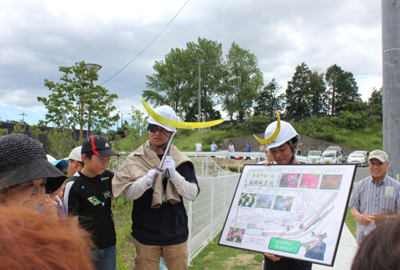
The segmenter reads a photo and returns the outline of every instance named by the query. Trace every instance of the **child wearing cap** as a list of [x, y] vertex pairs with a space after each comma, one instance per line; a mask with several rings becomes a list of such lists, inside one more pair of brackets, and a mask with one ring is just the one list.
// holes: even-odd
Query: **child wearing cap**
[[69, 165], [67, 169], [70, 176], [75, 176], [76, 173], [82, 169], [84, 164], [82, 160], [82, 157], [81, 152], [82, 146], [78, 146], [71, 151], [67, 159]]
[[86, 230], [91, 233], [92, 239], [96, 247], [92, 252], [96, 269], [104, 269], [111, 270], [116, 269], [116, 236], [111, 208], [111, 180], [114, 175], [111, 171], [107, 170], [110, 163], [111, 156], [120, 156], [117, 152], [113, 151], [109, 143], [104, 137], [96, 135], [92, 135], [83, 143], [81, 151], [84, 166], [77, 174], [68, 180], [64, 193], [64, 202], [66, 203], [69, 213], [78, 217], [79, 224]]
[[38, 142], [26, 135], [22, 134], [11, 134], [0, 137], [0, 204], [17, 204], [29, 202], [33, 204], [36, 202], [44, 202], [46, 198], [45, 193], [49, 194], [55, 191], [62, 185], [66, 178], [64, 174], [48, 162], [45, 150]]

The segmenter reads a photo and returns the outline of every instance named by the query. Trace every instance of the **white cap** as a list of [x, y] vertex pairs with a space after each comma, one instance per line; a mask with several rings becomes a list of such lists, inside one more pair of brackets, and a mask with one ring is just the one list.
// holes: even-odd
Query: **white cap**
[[52, 156], [48, 154], [46, 154], [47, 159], [49, 162], [53, 162], [57, 160]]
[[[279, 133], [274, 141], [269, 144], [267, 144], [268, 149], [277, 147], [282, 145], [298, 135], [296, 131], [290, 123], [284, 121], [280, 121], [280, 129]], [[274, 121], [266, 128], [265, 133], [265, 138], [269, 138], [275, 131], [277, 127], [277, 121]]]
[[374, 159], [374, 158], [379, 160], [384, 163], [384, 162], [388, 162], [389, 160], [388, 156], [385, 151], [379, 150], [373, 150], [375, 151], [371, 151], [369, 155], [369, 160]]
[[70, 153], [68, 157], [68, 159], [76, 160], [80, 162], [82, 162], [81, 151], [82, 146], [81, 146], [74, 148]]
[[[164, 105], [155, 109], [154, 111], [158, 114], [168, 119], [172, 120], [177, 121], [177, 117], [175, 112], [171, 107]], [[164, 125], [154, 120], [150, 115], [147, 121], [148, 121], [148, 123], [163, 127], [164, 129], [169, 131], [172, 132], [176, 131], [176, 128], [174, 127]]]

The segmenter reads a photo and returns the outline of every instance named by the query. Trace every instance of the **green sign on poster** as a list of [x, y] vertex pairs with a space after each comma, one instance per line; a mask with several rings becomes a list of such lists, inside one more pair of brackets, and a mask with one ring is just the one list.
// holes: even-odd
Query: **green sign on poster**
[[274, 250], [291, 253], [296, 254], [298, 253], [299, 249], [302, 245], [300, 241], [296, 241], [278, 238], [271, 238], [268, 248], [272, 250]]

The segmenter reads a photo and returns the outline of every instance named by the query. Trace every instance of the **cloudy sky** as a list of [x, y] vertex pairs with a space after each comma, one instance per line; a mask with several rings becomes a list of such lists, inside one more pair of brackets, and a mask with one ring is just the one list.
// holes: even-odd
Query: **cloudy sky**
[[149, 0], [145, 1], [123, 0], [67, 0], [0, 0], [0, 120], [21, 120], [24, 112], [26, 122], [33, 124], [44, 118], [46, 111], [43, 105], [36, 100], [38, 96], [48, 96], [50, 92], [44, 85], [44, 78], [57, 82], [63, 74], [58, 71], [59, 66], [71, 66], [80, 61], [102, 65], [97, 83], [120, 96], [115, 105], [126, 119], [132, 105], [139, 109], [144, 110], [140, 103], [142, 91], [146, 88], [146, 76], [153, 73], [152, 67], [155, 61], [163, 60], [172, 48], [185, 48], [187, 42], [196, 42], [199, 37], [217, 41], [222, 44], [225, 56], [233, 42], [256, 55], [266, 84], [275, 78], [284, 90], [291, 79], [296, 66], [304, 62], [312, 69], [319, 69], [323, 72], [334, 63], [354, 74], [364, 101], [370, 96], [373, 87], [380, 88], [382, 84], [381, 43], [381, 0], [282, 0], [278, 1], [256, 0]]

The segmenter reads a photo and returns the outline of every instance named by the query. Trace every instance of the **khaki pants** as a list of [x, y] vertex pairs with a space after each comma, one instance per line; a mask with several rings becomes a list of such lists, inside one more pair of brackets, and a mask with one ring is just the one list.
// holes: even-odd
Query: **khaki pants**
[[166, 262], [167, 268], [170, 270], [188, 270], [188, 260], [187, 241], [181, 244], [170, 246], [152, 246], [146, 245], [139, 243], [134, 237], [133, 239], [136, 249], [135, 266], [135, 270], [158, 270], [160, 262], [160, 256], [162, 256]]

